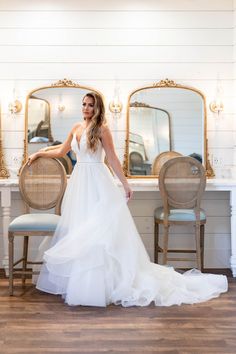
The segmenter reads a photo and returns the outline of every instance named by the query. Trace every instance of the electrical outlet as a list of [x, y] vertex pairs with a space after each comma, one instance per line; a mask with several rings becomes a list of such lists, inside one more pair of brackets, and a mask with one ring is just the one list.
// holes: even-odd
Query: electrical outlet
[[222, 157], [214, 156], [213, 156], [212, 160], [213, 166], [218, 167], [219, 167], [223, 165], [223, 161]]
[[12, 161], [14, 166], [19, 166], [20, 163], [21, 165], [22, 157], [20, 156], [16, 155], [12, 157]]

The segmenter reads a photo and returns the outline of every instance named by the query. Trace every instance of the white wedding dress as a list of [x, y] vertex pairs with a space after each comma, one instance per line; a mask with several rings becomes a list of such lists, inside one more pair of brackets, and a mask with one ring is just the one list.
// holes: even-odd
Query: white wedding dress
[[203, 274], [196, 270], [189, 271], [183, 274], [176, 272], [173, 268], [159, 265], [150, 262], [149, 257], [138, 233], [126, 203], [125, 197], [117, 186], [108, 168], [104, 163], [104, 151], [100, 142], [96, 152], [94, 153], [87, 149], [85, 130], [78, 145], [75, 134], [71, 146], [77, 156], [77, 163], [70, 178], [64, 197], [62, 205], [62, 214], [50, 247], [44, 254], [44, 262], [37, 283], [37, 288], [43, 291], [54, 294], [61, 294], [69, 305], [105, 306], [112, 303], [124, 306], [146, 306], [153, 302], [158, 306], [168, 306], [185, 303], [190, 304], [201, 302], [216, 297], [221, 293], [227, 291], [227, 278], [222, 275]]

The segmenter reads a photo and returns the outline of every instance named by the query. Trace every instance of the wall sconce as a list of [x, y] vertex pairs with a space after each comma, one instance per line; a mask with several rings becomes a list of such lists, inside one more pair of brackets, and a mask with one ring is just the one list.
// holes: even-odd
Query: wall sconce
[[112, 113], [116, 114], [119, 113], [117, 114], [121, 113], [123, 106], [121, 102], [120, 101], [112, 100], [109, 104], [109, 108]]
[[22, 103], [18, 100], [17, 99], [15, 100], [8, 105], [8, 110], [9, 110], [11, 114], [13, 114], [21, 112], [22, 108]]
[[120, 91], [118, 83], [116, 82], [115, 86], [113, 99], [109, 104], [109, 109], [113, 114], [113, 118], [120, 118], [120, 114], [123, 108], [123, 106], [120, 100], [119, 95], [119, 91]]
[[224, 110], [223, 98], [222, 100], [223, 93], [223, 90], [220, 84], [220, 82], [218, 78], [217, 84], [214, 101], [210, 102], [209, 106], [210, 110], [214, 113], [217, 113], [219, 117], [220, 113]]
[[209, 106], [211, 111], [214, 113], [218, 113], [218, 116], [224, 109], [224, 105], [222, 101], [219, 101], [215, 100], [211, 102]]
[[63, 93], [61, 92], [59, 95], [58, 99], [58, 103], [57, 107], [59, 112], [63, 112], [64, 111], [66, 107], [64, 103]]
[[60, 103], [59, 105], [58, 103], [58, 109], [61, 113], [62, 112], [65, 110], [65, 105], [64, 105]]

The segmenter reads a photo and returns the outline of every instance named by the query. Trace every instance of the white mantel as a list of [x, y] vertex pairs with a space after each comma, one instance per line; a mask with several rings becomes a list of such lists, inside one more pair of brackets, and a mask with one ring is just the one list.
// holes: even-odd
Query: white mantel
[[[158, 179], [156, 178], [131, 178], [127, 180], [131, 186], [133, 191], [156, 191], [158, 187]], [[208, 178], [207, 181], [206, 187], [206, 191], [231, 191], [232, 188], [236, 188], [236, 179], [225, 179]], [[13, 188], [15, 192], [19, 190], [18, 186], [19, 186], [18, 178], [10, 178], [8, 179], [0, 179], [0, 188]], [[117, 180], [117, 184], [121, 187], [121, 184], [119, 180]]]
[[[231, 251], [230, 264], [233, 275], [236, 277], [236, 179], [207, 179], [206, 191], [212, 192], [217, 191], [226, 191], [230, 193], [231, 220]], [[4, 256], [2, 264], [5, 269], [8, 270], [8, 226], [10, 222], [12, 202], [12, 192], [19, 192], [18, 179], [16, 178], [6, 179], [0, 180], [1, 205], [3, 212], [3, 234]], [[129, 182], [133, 191], [142, 192], [154, 192], [158, 191], [158, 179], [153, 178], [143, 179], [137, 178], [129, 179]], [[117, 180], [117, 184], [121, 187], [121, 183]]]

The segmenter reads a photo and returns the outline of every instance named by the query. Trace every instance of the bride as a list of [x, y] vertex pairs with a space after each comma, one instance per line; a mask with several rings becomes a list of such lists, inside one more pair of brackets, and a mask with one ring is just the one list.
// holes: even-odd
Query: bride
[[[76, 153], [77, 161], [67, 187], [62, 204], [62, 214], [51, 243], [50, 247], [44, 254], [44, 262], [37, 283], [37, 288], [45, 292], [55, 294], [61, 294], [67, 304], [74, 305], [105, 306], [112, 303], [124, 306], [146, 306], [153, 302], [158, 306], [168, 306], [185, 303], [190, 304], [201, 302], [216, 297], [221, 293], [227, 291], [227, 278], [222, 275], [204, 274], [194, 269], [181, 275], [172, 268], [151, 263], [127, 206], [127, 201], [132, 197], [132, 193], [114, 149], [111, 133], [105, 122], [105, 111], [103, 102], [101, 97], [94, 93], [89, 93], [84, 96], [82, 103], [82, 110], [84, 121], [74, 126], [63, 144], [47, 148], [29, 156], [29, 165], [39, 157], [57, 158], [64, 155], [72, 149]], [[124, 187], [126, 198], [122, 194], [104, 161], [105, 154], [112, 168]]]

